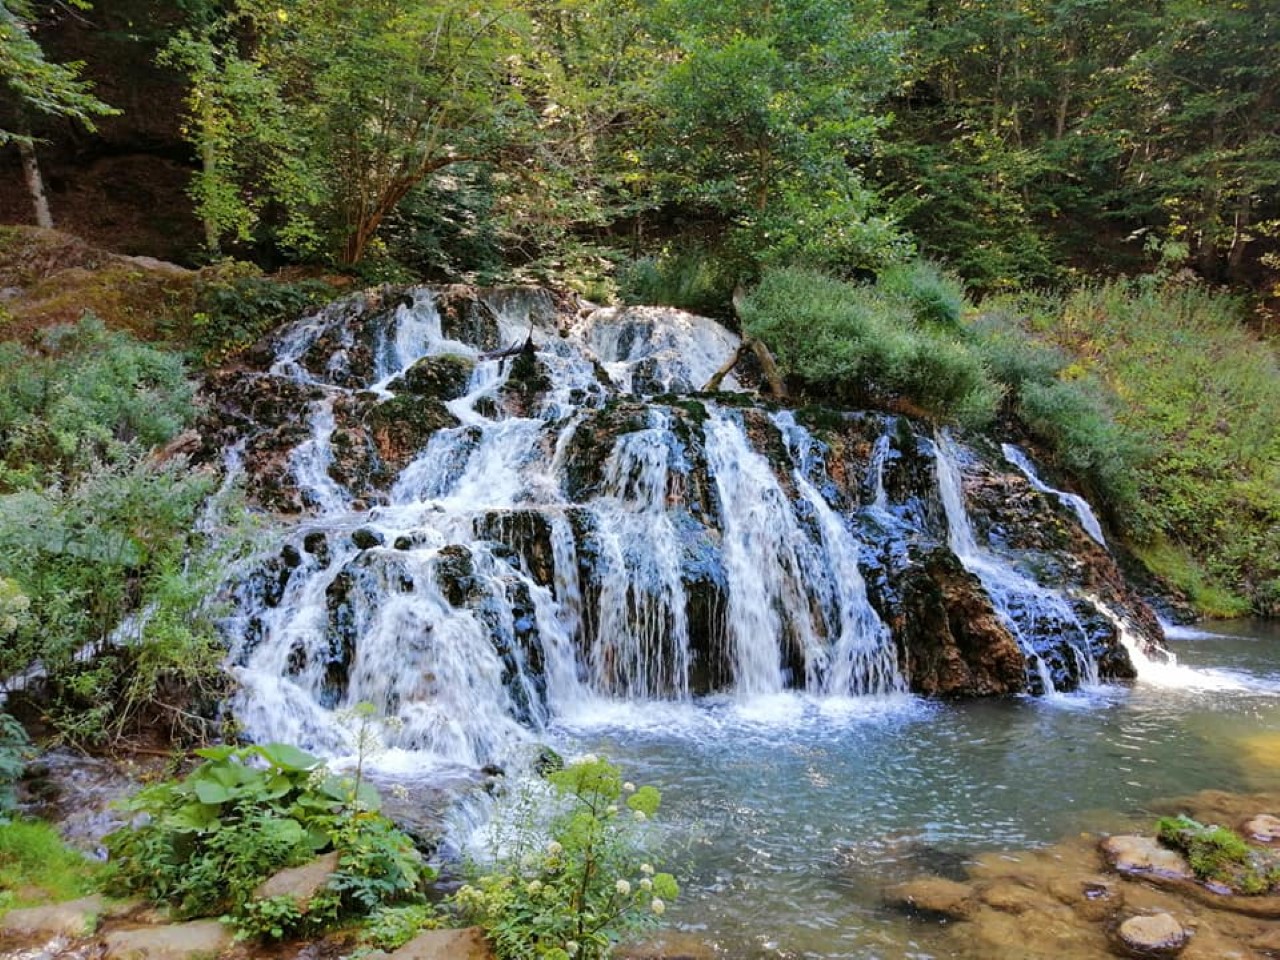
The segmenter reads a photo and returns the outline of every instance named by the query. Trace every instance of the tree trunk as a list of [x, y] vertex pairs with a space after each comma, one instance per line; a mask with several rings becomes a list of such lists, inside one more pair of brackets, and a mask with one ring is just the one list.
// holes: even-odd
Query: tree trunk
[[54, 225], [34, 147], [29, 139], [18, 139], [17, 143], [21, 157], [24, 176], [29, 195], [32, 201], [37, 225], [42, 228], [52, 229]]
[[1232, 242], [1229, 248], [1227, 266], [1228, 276], [1233, 279], [1238, 279], [1243, 265], [1245, 252], [1250, 239], [1248, 231], [1252, 221], [1252, 210], [1251, 197], [1245, 193], [1241, 198], [1236, 210], [1234, 218]]

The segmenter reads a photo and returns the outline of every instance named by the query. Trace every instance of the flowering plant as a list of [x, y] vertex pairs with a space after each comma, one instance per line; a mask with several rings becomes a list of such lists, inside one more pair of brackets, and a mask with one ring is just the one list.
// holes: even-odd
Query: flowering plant
[[[590, 960], [607, 957], [611, 946], [622, 935], [655, 923], [679, 892], [673, 875], [658, 872], [644, 860], [642, 826], [656, 811], [661, 800], [658, 789], [624, 783], [616, 765], [589, 755], [549, 775], [551, 815], [548, 827], [539, 827], [535, 816], [517, 816], [517, 827], [490, 868], [457, 891], [453, 902], [465, 919], [485, 927], [500, 960]], [[527, 796], [520, 799], [526, 814], [535, 812], [536, 802]]]

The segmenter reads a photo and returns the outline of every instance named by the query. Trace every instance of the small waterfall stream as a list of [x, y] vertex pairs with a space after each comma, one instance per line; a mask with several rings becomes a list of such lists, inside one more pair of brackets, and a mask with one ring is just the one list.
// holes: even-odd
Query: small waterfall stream
[[1020, 573], [993, 553], [978, 546], [964, 499], [963, 482], [954, 443], [946, 433], [941, 432], [935, 442], [939, 490], [947, 520], [949, 545], [964, 566], [981, 580], [995, 606], [1026, 655], [1029, 669], [1033, 674], [1033, 687], [1049, 695], [1057, 691], [1044, 657], [1036, 645], [1037, 637], [1047, 635], [1065, 639], [1086, 684], [1096, 684], [1099, 679], [1098, 665], [1089, 645], [1089, 639], [1068, 599], [1058, 590], [1042, 586]]
[[[365, 700], [397, 724], [386, 734], [391, 751], [422, 770], [518, 763], [559, 717], [590, 703], [696, 702], [710, 693], [744, 702], [793, 689], [821, 699], [906, 693], [921, 679], [905, 674], [912, 629], [935, 615], [903, 605], [936, 602], [916, 588], [919, 550], [939, 546], [929, 517], [945, 510], [948, 547], [974, 575], [1023, 648], [1036, 690], [1052, 692], [1068, 682], [1098, 683], [1101, 666], [1071, 596], [1037, 582], [977, 543], [965, 508], [958, 444], [893, 416], [832, 420], [822, 429], [746, 398], [732, 376], [729, 392], [709, 397], [696, 392], [738, 347], [737, 337], [711, 321], [655, 307], [564, 312], [546, 292], [514, 289], [475, 293], [419, 288], [336, 305], [285, 330], [268, 369], [245, 379], [255, 420], [266, 389], [280, 393], [278, 422], [256, 424], [239, 442], [248, 489], [298, 512], [276, 548], [238, 586], [226, 627], [241, 685], [234, 708], [249, 735], [343, 756], [353, 745], [342, 712]], [[530, 337], [533, 355], [495, 358], [490, 354]], [[1073, 664], [1050, 666], [1050, 647], [1068, 650]]]
[[1001, 445], [1002, 452], [1007, 459], [1021, 470], [1035, 489], [1056, 498], [1075, 513], [1083, 529], [1102, 546], [1106, 547], [1106, 541], [1099, 520], [1087, 501], [1078, 495], [1051, 487], [1041, 480], [1033, 464], [1023, 451], [1011, 444], [1006, 443]]

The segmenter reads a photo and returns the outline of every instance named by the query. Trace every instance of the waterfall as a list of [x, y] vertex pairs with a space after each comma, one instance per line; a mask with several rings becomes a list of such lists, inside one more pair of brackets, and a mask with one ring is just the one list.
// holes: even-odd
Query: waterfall
[[1105, 547], [1106, 542], [1101, 525], [1088, 502], [1078, 495], [1051, 487], [1041, 480], [1033, 465], [1025, 453], [1012, 444], [1004, 443], [1001, 447], [1003, 455], [1023, 472], [1034, 489], [1054, 497], [1067, 506], [1075, 513], [1083, 529], [1096, 541]]
[[869, 601], [865, 580], [857, 564], [861, 548], [846, 524], [808, 478], [807, 471], [814, 464], [816, 443], [808, 432], [797, 424], [793, 414], [788, 411], [773, 415], [773, 420], [787, 441], [794, 464], [793, 477], [802, 500], [812, 511], [820, 532], [825, 561], [811, 571], [810, 576], [830, 585], [837, 614], [828, 672], [821, 686], [823, 692], [835, 695], [862, 695], [906, 692], [907, 683], [898, 666], [896, 649], [891, 634]]
[[943, 431], [936, 437], [935, 446], [939, 491], [947, 521], [949, 546], [964, 567], [980, 579], [997, 611], [1017, 641], [1026, 656], [1033, 683], [1046, 693], [1056, 692], [1051, 672], [1045, 658], [1045, 646], [1062, 639], [1079, 672], [1082, 683], [1095, 684], [1099, 681], [1098, 663], [1091, 650], [1088, 636], [1069, 600], [1059, 591], [1038, 584], [977, 543], [964, 499], [962, 476], [954, 443]]
[[[298, 513], [234, 588], [234, 609], [224, 623], [240, 685], [233, 708], [250, 738], [287, 741], [335, 757], [354, 749], [345, 715], [363, 701], [395, 724], [386, 736], [400, 763], [431, 769], [516, 763], [566, 719], [612, 704], [695, 703], [709, 694], [746, 704], [789, 691], [830, 699], [906, 692], [907, 631], [935, 614], [894, 604], [935, 602], [936, 590], [921, 590], [913, 558], [938, 546], [929, 520], [933, 475], [946, 512], [950, 548], [976, 577], [1024, 651], [1036, 689], [1052, 693], [1054, 674], [1096, 683], [1099, 665], [1067, 594], [1038, 584], [1006, 557], [979, 546], [964, 504], [958, 453], [945, 435], [932, 448], [911, 421], [881, 416], [839, 419], [812, 433], [794, 417], [728, 391], [712, 399], [697, 392], [738, 348], [738, 339], [715, 322], [656, 307], [567, 311], [545, 291], [422, 289], [344, 300], [281, 331], [270, 367], [240, 380], [244, 429], [230, 457], [250, 493]], [[483, 359], [528, 337], [536, 347], [532, 360]], [[893, 507], [885, 487], [885, 469], [892, 469]]]

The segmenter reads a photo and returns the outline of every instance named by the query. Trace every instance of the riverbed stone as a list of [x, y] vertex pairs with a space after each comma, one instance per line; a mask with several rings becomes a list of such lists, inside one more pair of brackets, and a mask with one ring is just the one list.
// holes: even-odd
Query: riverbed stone
[[1117, 931], [1118, 939], [1124, 947], [1138, 956], [1165, 957], [1176, 955], [1191, 940], [1192, 932], [1169, 913], [1158, 913], [1151, 915], [1141, 915], [1128, 918], [1121, 923]]
[[1280, 841], [1280, 817], [1268, 814], [1259, 814], [1250, 819], [1241, 829], [1244, 834], [1254, 840], [1266, 843]]
[[111, 930], [103, 936], [104, 960], [204, 960], [218, 955], [231, 946], [234, 937], [230, 928], [216, 920], [199, 920], [180, 924]]
[[1183, 856], [1175, 851], [1162, 846], [1152, 837], [1119, 835], [1106, 838], [1101, 845], [1101, 850], [1108, 863], [1121, 874], [1132, 875], [1148, 875], [1179, 880], [1194, 880], [1194, 874]]
[[613, 956], [619, 960], [714, 960], [718, 955], [714, 947], [704, 939], [694, 935], [672, 930], [660, 932], [641, 944], [624, 945], [615, 949]]
[[976, 908], [973, 889], [970, 885], [941, 877], [922, 877], [888, 888], [883, 895], [887, 904], [910, 912], [954, 919], [965, 919], [971, 916]]
[[981, 890], [979, 897], [982, 902], [996, 910], [1017, 915], [1042, 905], [1044, 899], [1034, 891], [1015, 882], [995, 882]]
[[93, 932], [104, 909], [103, 899], [97, 895], [70, 901], [43, 906], [15, 909], [11, 910], [0, 919], [0, 936], [17, 938], [66, 936], [71, 937], [85, 936]]
[[254, 892], [254, 899], [266, 899], [284, 896], [292, 897], [300, 909], [305, 909], [318, 893], [322, 891], [337, 872], [339, 863], [339, 854], [334, 850], [300, 866], [283, 869], [264, 881]]
[[426, 930], [390, 954], [388, 960], [493, 960], [493, 954], [481, 929], [477, 927], [460, 929]]
[[1123, 906], [1125, 900], [1120, 881], [1100, 876], [1083, 877], [1055, 878], [1049, 882], [1049, 891], [1058, 901], [1072, 909], [1075, 914], [1085, 920], [1097, 922], [1109, 917]]

